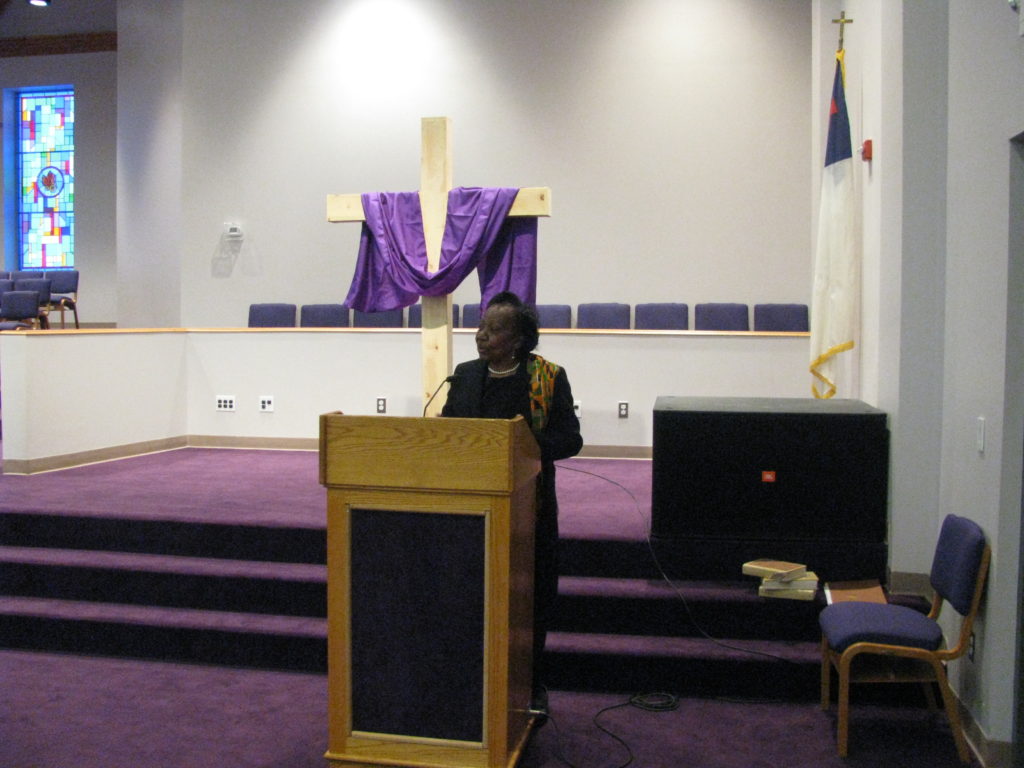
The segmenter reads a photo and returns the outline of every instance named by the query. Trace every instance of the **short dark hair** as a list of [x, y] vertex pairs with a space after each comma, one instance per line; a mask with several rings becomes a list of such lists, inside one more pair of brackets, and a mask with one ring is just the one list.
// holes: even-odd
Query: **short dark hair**
[[539, 342], [539, 321], [535, 310], [530, 306], [526, 304], [514, 293], [508, 291], [504, 291], [497, 294], [488, 301], [487, 308], [498, 305], [511, 306], [515, 311], [515, 317], [518, 334], [522, 340], [522, 345], [519, 352], [524, 357], [535, 349]]

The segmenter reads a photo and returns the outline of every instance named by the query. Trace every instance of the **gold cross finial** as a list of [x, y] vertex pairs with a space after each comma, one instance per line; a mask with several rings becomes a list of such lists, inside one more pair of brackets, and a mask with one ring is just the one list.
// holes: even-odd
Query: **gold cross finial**
[[853, 23], [853, 19], [846, 19], [845, 11], [841, 11], [840, 18], [832, 20], [832, 23], [839, 24], [839, 39], [838, 50], [843, 50], [843, 35], [845, 24]]

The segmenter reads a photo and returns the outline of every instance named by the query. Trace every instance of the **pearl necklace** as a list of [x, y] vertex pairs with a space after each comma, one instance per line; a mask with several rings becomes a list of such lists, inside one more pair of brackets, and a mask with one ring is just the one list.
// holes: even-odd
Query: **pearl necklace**
[[519, 362], [515, 362], [517, 363], [511, 367], [505, 370], [497, 370], [489, 365], [488, 364], [488, 369], [489, 373], [495, 376], [505, 376], [510, 374], [516, 371], [519, 366]]

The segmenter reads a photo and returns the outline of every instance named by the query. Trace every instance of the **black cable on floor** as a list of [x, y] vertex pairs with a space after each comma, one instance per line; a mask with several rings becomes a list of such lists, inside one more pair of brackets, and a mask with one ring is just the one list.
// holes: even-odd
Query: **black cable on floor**
[[[627, 754], [627, 760], [614, 768], [626, 768], [634, 761], [634, 755], [628, 742], [598, 722], [598, 718], [605, 713], [628, 706], [635, 707], [648, 712], [663, 712], [672, 711], [678, 708], [679, 700], [677, 696], [666, 693], [655, 692], [632, 695], [627, 701], [605, 707], [598, 711], [592, 718], [594, 726], [620, 744], [625, 750]], [[561, 735], [553, 718], [549, 718], [556, 731], [555, 757], [569, 768], [578, 768], [560, 753]]]
[[[697, 621], [685, 596], [679, 588], [666, 573], [658, 558], [648, 529], [645, 541], [652, 561], [660, 576], [675, 592], [685, 609], [692, 626], [697, 630], [702, 637], [722, 648], [748, 654], [761, 656], [791, 664], [796, 664], [793, 660], [774, 654], [763, 651], [735, 646], [709, 635]], [[637, 498], [627, 487], [612, 479], [594, 472], [558, 462], [556, 466], [560, 469], [572, 471], [592, 476], [609, 483], [625, 492], [631, 499], [638, 517], [644, 519]]]
[[668, 711], [672, 711], [678, 708], [679, 704], [679, 700], [677, 696], [672, 694], [659, 692], [654, 692], [643, 694], [635, 694], [628, 702], [633, 706], [648, 711], [659, 712]]

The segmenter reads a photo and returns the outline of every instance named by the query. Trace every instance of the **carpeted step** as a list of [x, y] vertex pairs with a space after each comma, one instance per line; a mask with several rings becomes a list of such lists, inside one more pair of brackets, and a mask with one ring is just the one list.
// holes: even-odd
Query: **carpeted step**
[[548, 634], [545, 664], [546, 683], [556, 689], [627, 692], [659, 690], [687, 696], [732, 696], [770, 700], [810, 700], [819, 693], [820, 652], [818, 642], [727, 640], [685, 637], [552, 632]]
[[559, 542], [559, 563], [563, 573], [581, 576], [603, 576], [637, 578], [657, 578], [665, 575], [682, 580], [733, 580], [741, 577], [743, 563], [753, 559], [766, 557], [803, 563], [823, 580], [886, 579], [887, 545], [883, 543], [736, 540], [716, 539], [669, 540], [646, 539], [623, 541], [595, 538], [565, 538]]
[[630, 579], [574, 576], [562, 576], [559, 582], [559, 594], [553, 629], [565, 631], [667, 636], [699, 636], [704, 634], [725, 638], [817, 641], [820, 634], [817, 618], [824, 603], [820, 595], [815, 601], [764, 598], [757, 595], [758, 580], [716, 582], [708, 581], [669, 582], [665, 579]]
[[636, 578], [659, 578], [661, 574], [649, 544], [642, 540], [626, 541], [578, 538], [567, 538], [563, 536], [559, 542], [559, 566], [561, 573], [574, 576], [586, 576]]
[[102, 550], [168, 555], [276, 562], [322, 564], [326, 562], [326, 531], [324, 527], [305, 527], [212, 523], [165, 519], [119, 517], [5, 509], [0, 511], [0, 540], [7, 546], [67, 549]]
[[115, 552], [17, 547], [0, 547], [0, 594], [33, 597], [300, 616], [321, 617], [326, 616], [326, 567], [321, 565], [245, 561]]
[[0, 641], [5, 648], [82, 653], [104, 656], [117, 656], [323, 673], [326, 668], [326, 619], [184, 609], [17, 597], [0, 597], [0, 621], [5, 626]]

